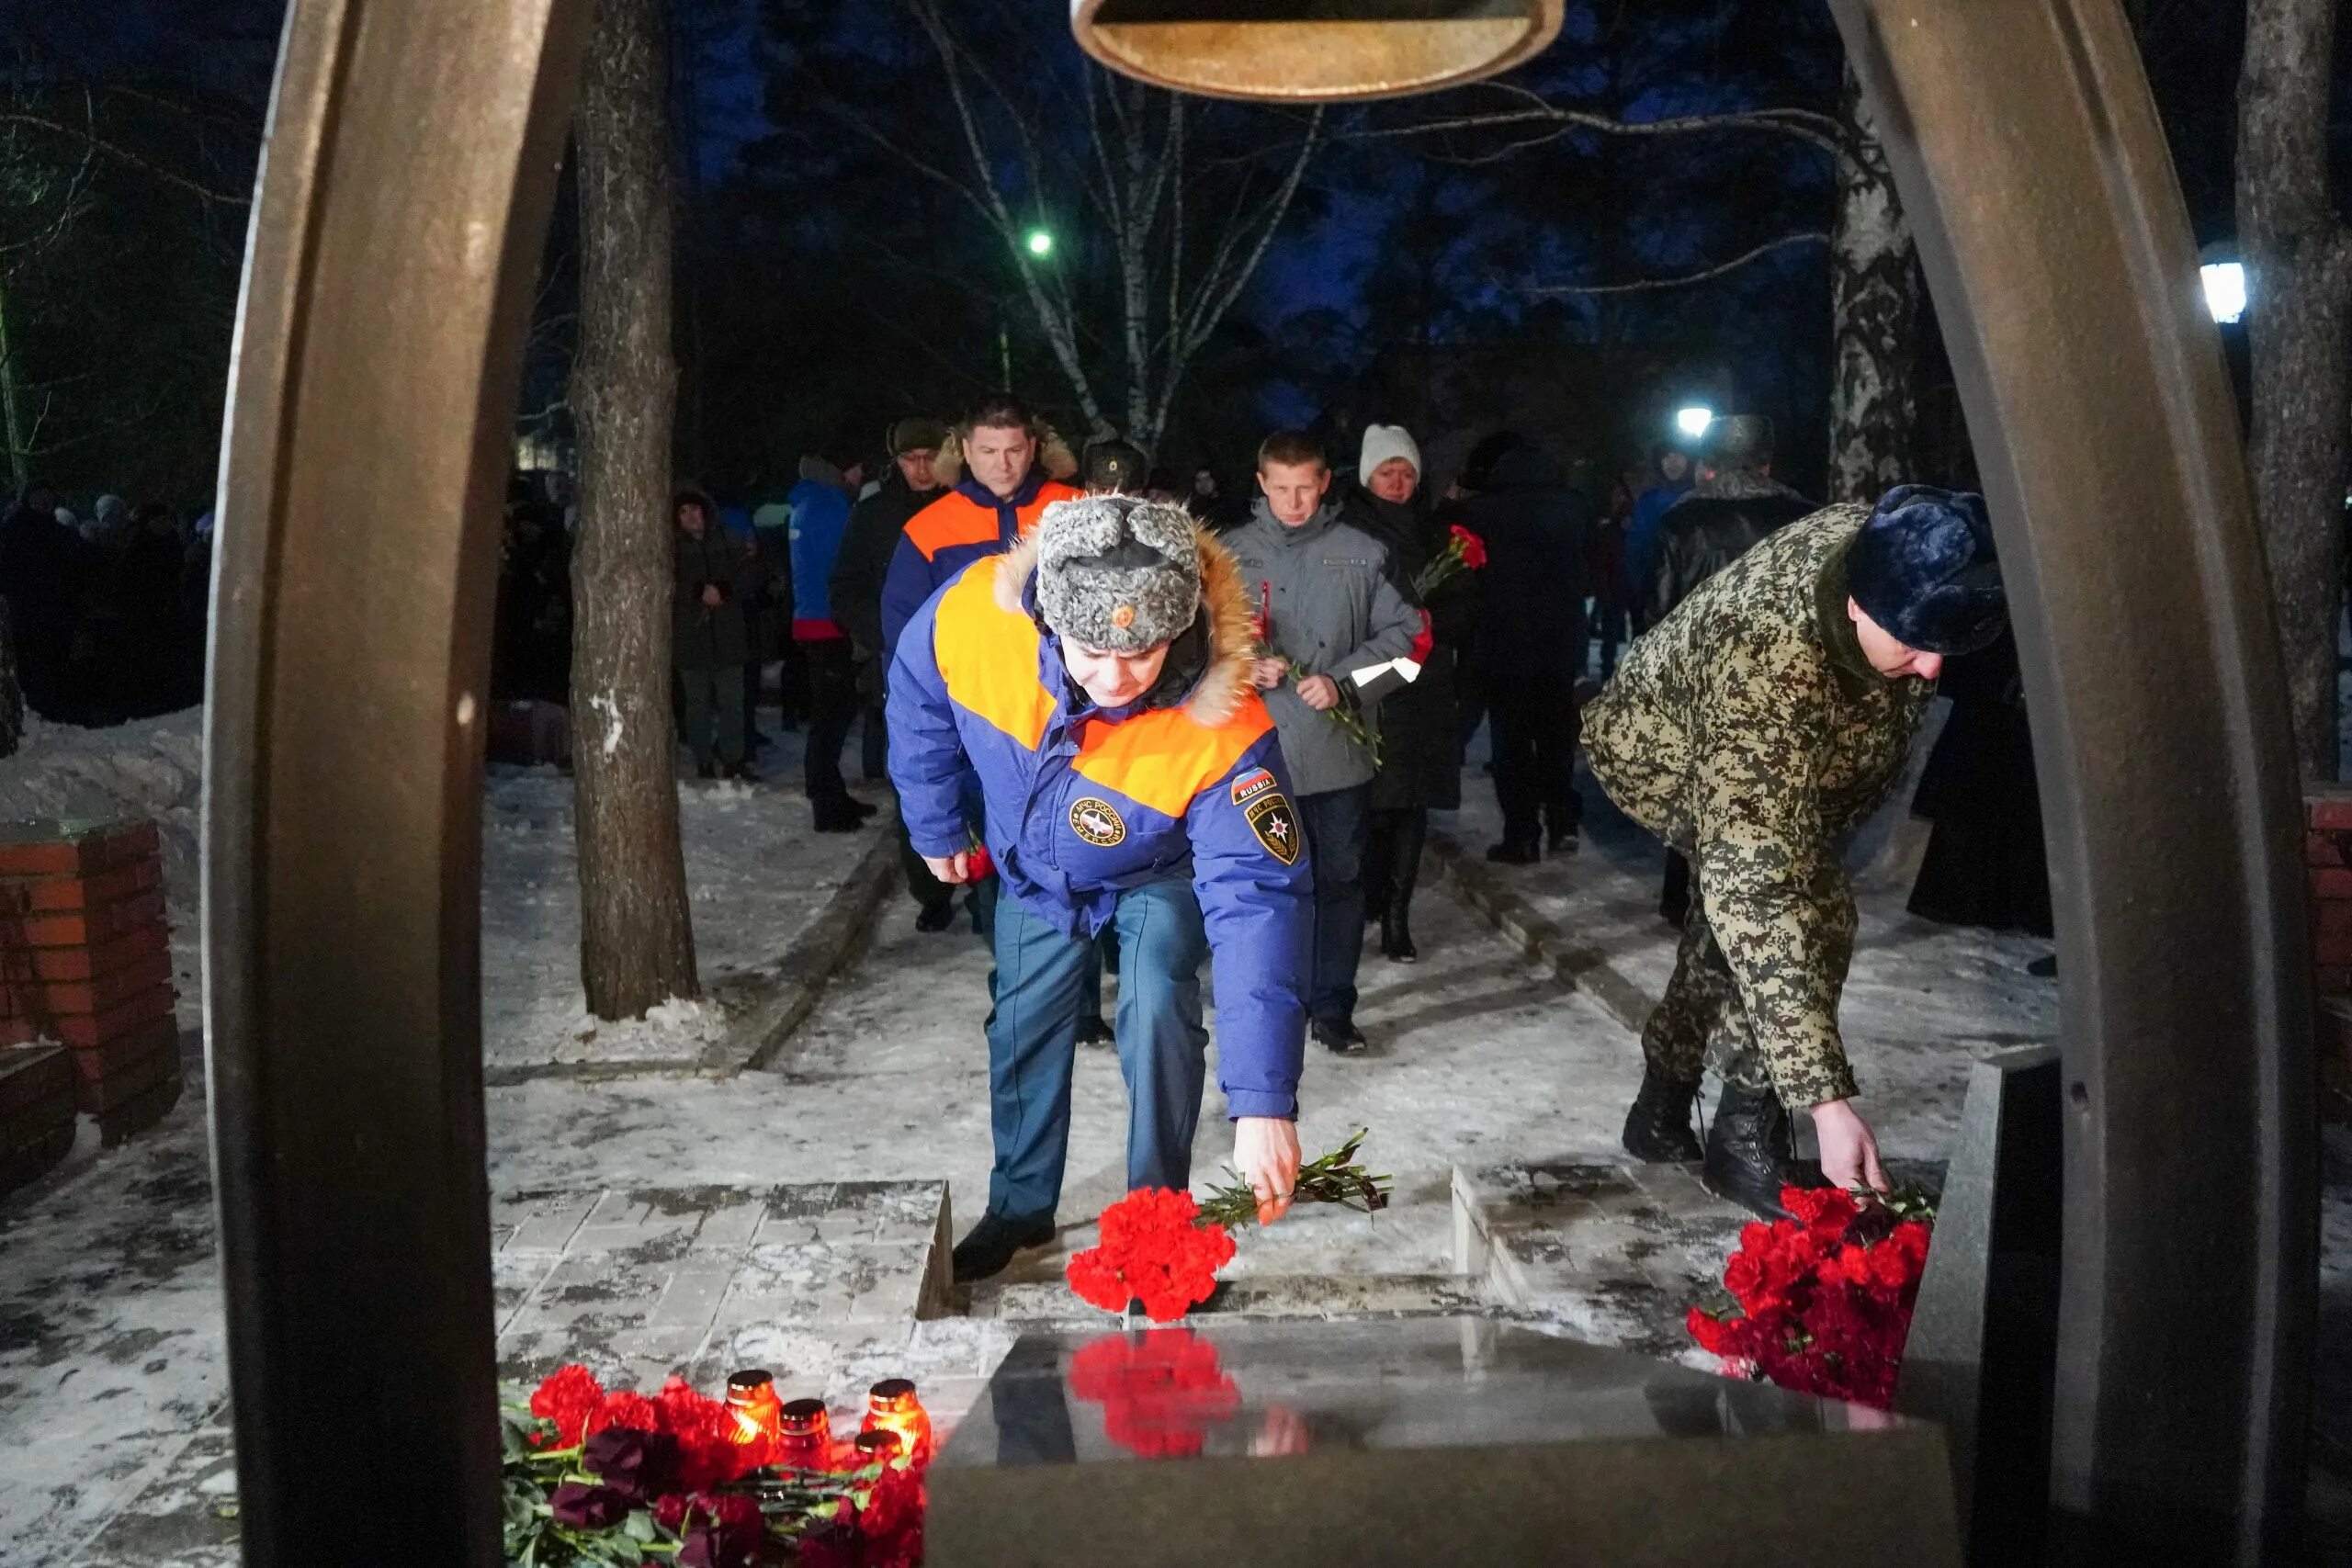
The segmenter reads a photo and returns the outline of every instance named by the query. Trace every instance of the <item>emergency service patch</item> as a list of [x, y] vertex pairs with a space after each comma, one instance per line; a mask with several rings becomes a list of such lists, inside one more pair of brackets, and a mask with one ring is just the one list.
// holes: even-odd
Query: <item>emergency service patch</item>
[[1259, 768], [1236, 779], [1231, 786], [1231, 799], [1236, 806], [1245, 806], [1252, 800], [1274, 789], [1277, 784], [1270, 770]]
[[1295, 864], [1303, 848], [1303, 837], [1294, 808], [1283, 795], [1275, 793], [1262, 796], [1246, 809], [1246, 818], [1254, 834], [1261, 844], [1286, 865]]
[[1126, 835], [1126, 827], [1114, 807], [1102, 798], [1088, 796], [1074, 802], [1069, 810], [1069, 822], [1072, 829], [1082, 840], [1098, 847], [1113, 847], [1122, 842]]

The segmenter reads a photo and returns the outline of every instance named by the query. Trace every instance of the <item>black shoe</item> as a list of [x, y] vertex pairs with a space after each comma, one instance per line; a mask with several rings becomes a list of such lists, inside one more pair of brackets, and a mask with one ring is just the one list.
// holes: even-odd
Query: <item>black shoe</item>
[[852, 797], [847, 797], [846, 802], [847, 807], [861, 818], [870, 818], [878, 814], [878, 806]]
[[1548, 835], [1548, 852], [1555, 855], [1577, 853], [1580, 848], [1580, 831], [1576, 826], [1555, 829]]
[[815, 831], [821, 833], [836, 833], [857, 831], [865, 826], [866, 818], [853, 809], [849, 801], [812, 801]]
[[950, 903], [921, 908], [915, 919], [915, 928], [919, 932], [929, 933], [944, 932], [949, 929], [954, 919], [954, 906]]
[[1400, 912], [1384, 915], [1381, 921], [1381, 950], [1385, 957], [1393, 962], [1409, 964], [1417, 961], [1418, 952], [1409, 931], [1408, 917]]
[[723, 773], [726, 778], [751, 784], [761, 783], [761, 777], [748, 763], [740, 761], [724, 767]]
[[1081, 1017], [1077, 1028], [1076, 1042], [1080, 1046], [1098, 1046], [1110, 1045], [1115, 1043], [1114, 1032], [1110, 1025], [1098, 1016]]
[[1369, 1050], [1369, 1041], [1351, 1021], [1334, 1024], [1317, 1021], [1312, 1025], [1313, 1038], [1337, 1055], [1362, 1055]]
[[2054, 978], [2058, 972], [2057, 955], [2052, 953], [2030, 961], [2027, 966], [2027, 971], [2030, 976], [2041, 978]]
[[696, 775], [699, 780], [716, 780], [719, 775], [718, 765], [714, 762], [702, 762], [697, 764]]
[[1018, 1251], [1052, 1242], [1056, 1234], [1054, 1214], [1046, 1213], [1023, 1216], [1003, 1215], [992, 1210], [988, 1212], [952, 1252], [953, 1280], [958, 1284], [992, 1277], [1006, 1269]]
[[1540, 862], [1541, 852], [1538, 841], [1534, 840], [1507, 840], [1486, 850], [1486, 859], [1493, 863], [1518, 865], [1532, 864]]
[[1699, 1161], [1703, 1156], [1701, 1145], [1691, 1128], [1691, 1111], [1698, 1083], [1678, 1083], [1645, 1066], [1641, 1087], [1625, 1120], [1622, 1141], [1624, 1148], [1637, 1159], [1655, 1164]]
[[1796, 1159], [1792, 1121], [1772, 1090], [1725, 1087], [1718, 1100], [1703, 1152], [1702, 1182], [1708, 1190], [1769, 1220], [1791, 1217], [1779, 1200], [1783, 1187], [1818, 1187], [1825, 1184], [1816, 1166]]

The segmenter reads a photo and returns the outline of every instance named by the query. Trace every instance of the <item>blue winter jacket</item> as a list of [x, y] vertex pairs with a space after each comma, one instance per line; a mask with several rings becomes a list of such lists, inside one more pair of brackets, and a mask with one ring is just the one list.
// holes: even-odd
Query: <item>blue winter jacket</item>
[[803, 477], [787, 494], [786, 502], [791, 510], [790, 558], [795, 623], [832, 621], [829, 600], [829, 582], [852, 507], [852, 498], [839, 485], [817, 477]]
[[1168, 670], [1151, 694], [1120, 709], [1098, 709], [1068, 676], [1058, 640], [1035, 619], [1034, 544], [971, 564], [914, 615], [897, 643], [888, 704], [890, 770], [914, 848], [939, 859], [972, 847], [957, 784], [969, 765], [982, 784], [984, 836], [1005, 897], [1065, 934], [1093, 935], [1111, 920], [1122, 892], [1155, 882], [1188, 877], [1201, 904], [1214, 966], [1220, 1081], [1231, 1116], [1296, 1117], [1314, 918], [1311, 869], [1272, 719], [1248, 678], [1251, 650], [1247, 603], [1229, 557], [1205, 538], [1201, 546], [1206, 612], [1170, 649]]
[[889, 563], [883, 586], [881, 615], [886, 659], [916, 611], [970, 561], [1004, 551], [1032, 533], [1046, 506], [1056, 501], [1078, 497], [1081, 492], [1035, 469], [1010, 500], [1000, 498], [968, 476], [908, 521]]

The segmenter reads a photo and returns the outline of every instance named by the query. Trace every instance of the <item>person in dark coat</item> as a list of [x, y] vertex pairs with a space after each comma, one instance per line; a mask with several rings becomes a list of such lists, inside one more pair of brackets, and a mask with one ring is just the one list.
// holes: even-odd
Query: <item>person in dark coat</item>
[[68, 679], [82, 573], [83, 547], [76, 534], [57, 523], [55, 492], [44, 485], [33, 484], [0, 519], [0, 592], [8, 598], [20, 686], [26, 705], [42, 716], [55, 721], [67, 716]]
[[1476, 587], [1467, 576], [1455, 576], [1424, 598], [1415, 581], [1440, 549], [1445, 534], [1419, 502], [1421, 460], [1418, 446], [1404, 427], [1374, 423], [1365, 429], [1356, 480], [1342, 500], [1341, 518], [1386, 547], [1389, 574], [1402, 595], [1430, 619], [1417, 680], [1383, 698], [1376, 713], [1382, 752], [1371, 795], [1371, 825], [1363, 870], [1367, 918], [1380, 923], [1384, 957], [1408, 964], [1419, 956], [1408, 923], [1430, 809], [1455, 809], [1460, 805], [1460, 765], [1454, 679], [1457, 645], [1476, 615]]
[[673, 658], [682, 684], [687, 741], [695, 751], [699, 777], [753, 778], [746, 762], [741, 687], [742, 669], [750, 651], [745, 604], [754, 584], [752, 554], [719, 524], [716, 507], [703, 492], [684, 490], [673, 498], [675, 580], [673, 597]]
[[[1657, 530], [1651, 578], [1643, 604], [1643, 625], [1655, 626], [1695, 590], [1764, 537], [1817, 509], [1815, 503], [1771, 478], [1775, 433], [1769, 418], [1742, 414], [1713, 421], [1693, 486], [1664, 512]], [[1679, 929], [1689, 908], [1690, 865], [1685, 857], [1669, 847], [1660, 905], [1661, 919]]]
[[1934, 823], [1907, 907], [1911, 913], [1937, 922], [2052, 936], [2053, 926], [2045, 844], [2028, 720], [2014, 637], [2007, 635], [1984, 650], [1947, 661], [1937, 692], [1952, 700], [1951, 711], [1925, 766], [1912, 805], [1913, 813]]
[[[875, 724], [885, 705], [887, 668], [881, 603], [884, 580], [908, 521], [944, 492], [933, 468], [948, 431], [942, 421], [917, 415], [894, 422], [886, 435], [892, 461], [883, 475], [882, 488], [854, 505], [832, 570], [829, 590], [834, 615], [849, 637], [855, 660], [858, 690]], [[902, 869], [909, 892], [918, 905], [917, 930], [933, 933], [946, 931], [953, 920], [953, 888], [935, 878], [913, 849], [902, 820], [898, 829]]]
[[1508, 431], [1487, 440], [1465, 467], [1479, 482], [1461, 506], [1462, 524], [1485, 541], [1488, 564], [1479, 574], [1477, 649], [1490, 720], [1496, 788], [1503, 818], [1503, 840], [1487, 851], [1490, 862], [1532, 864], [1544, 852], [1571, 854], [1578, 848], [1582, 806], [1573, 778], [1581, 722], [1576, 686], [1588, 648], [1585, 609], [1589, 509], [1585, 497], [1564, 483], [1554, 457], [1532, 442]]

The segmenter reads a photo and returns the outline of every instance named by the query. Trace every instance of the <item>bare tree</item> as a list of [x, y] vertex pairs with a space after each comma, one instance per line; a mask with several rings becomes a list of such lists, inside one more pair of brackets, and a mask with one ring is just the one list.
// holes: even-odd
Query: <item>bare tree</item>
[[2352, 371], [2352, 240], [2336, 216], [2328, 176], [2328, 110], [2337, 0], [2249, 0], [2238, 98], [2237, 204], [2239, 239], [2247, 273], [2252, 373], [2251, 469], [2277, 606], [2299, 752], [2309, 775], [2332, 780], [2338, 772], [2337, 627], [2344, 562], [2341, 538], [2347, 467], [2347, 373]]
[[668, 484], [676, 376], [671, 344], [671, 168], [666, 155], [664, 29], [661, 0], [598, 0], [576, 119], [581, 238], [579, 343], [570, 394], [579, 431], [581, 513], [571, 568], [575, 622], [571, 697], [574, 724], [575, 825], [581, 879], [582, 980], [591, 1013], [605, 1020], [637, 1016], [672, 997], [694, 997], [698, 987], [680, 837], [668, 676], [673, 565]]
[[[881, 136], [851, 106], [836, 104], [842, 121], [953, 193], [1005, 247], [1027, 304], [1082, 412], [1097, 432], [1117, 427], [1146, 449], [1155, 448], [1195, 357], [1236, 304], [1294, 205], [1304, 175], [1323, 141], [1323, 110], [1312, 111], [1303, 137], [1267, 158], [1203, 146], [1201, 118], [1215, 110], [1081, 62], [1079, 86], [1084, 115], [1082, 137], [1057, 128], [1068, 98], [1058, 79], [1032, 74], [1011, 80], [954, 28], [937, 0], [902, 0], [937, 59], [953, 152], [905, 148]], [[1073, 246], [1033, 254], [1029, 237], [1082, 214], [1098, 225], [1113, 264], [1114, 288], [1097, 297], [1054, 257]], [[1115, 383], [1098, 378], [1105, 360], [1120, 367]]]
[[1478, 136], [1469, 150], [1452, 152], [1447, 162], [1485, 164], [1583, 132], [1634, 141], [1758, 133], [1789, 139], [1836, 160], [1837, 204], [1827, 228], [1798, 226], [1721, 260], [1665, 276], [1537, 285], [1522, 291], [1534, 296], [1610, 296], [1676, 288], [1709, 282], [1790, 249], [1826, 244], [1831, 262], [1833, 360], [1828, 468], [1833, 499], [1867, 498], [1908, 477], [1917, 417], [1917, 376], [1924, 297], [1914, 243], [1883, 149], [1849, 65], [1838, 118], [1791, 107], [1634, 120], [1555, 104], [1531, 89], [1512, 84], [1484, 84], [1472, 101], [1488, 105], [1417, 122], [1359, 132], [1360, 138]]

